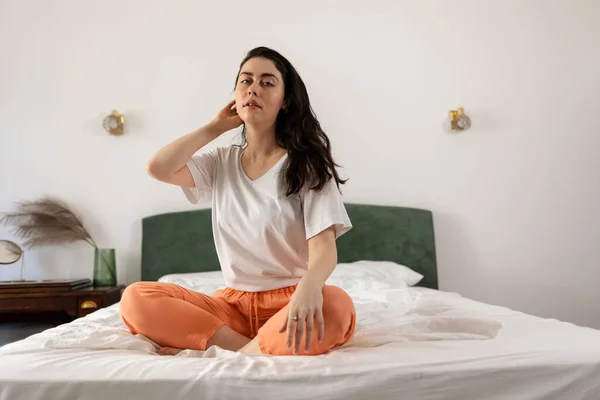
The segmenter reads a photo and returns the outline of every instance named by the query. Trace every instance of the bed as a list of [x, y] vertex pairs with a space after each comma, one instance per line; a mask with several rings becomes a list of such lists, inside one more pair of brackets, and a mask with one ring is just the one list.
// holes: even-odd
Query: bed
[[[438, 289], [433, 219], [431, 211], [410, 208], [346, 204], [354, 228], [338, 240], [339, 264], [328, 283], [344, 287], [355, 301], [357, 312], [357, 328], [353, 339], [343, 347], [317, 357], [248, 356], [213, 347], [204, 352], [186, 350], [176, 356], [157, 356], [156, 345], [146, 338], [128, 333], [119, 317], [118, 303], [85, 317], [0, 348], [0, 400], [79, 399], [129, 398], [134, 399], [357, 399], [529, 399], [600, 400], [600, 332], [555, 320], [539, 318], [502, 307], [482, 303]], [[143, 220], [142, 263], [142, 280], [159, 280], [177, 283], [208, 294], [223, 285], [212, 240], [209, 210], [194, 210], [150, 216]]]

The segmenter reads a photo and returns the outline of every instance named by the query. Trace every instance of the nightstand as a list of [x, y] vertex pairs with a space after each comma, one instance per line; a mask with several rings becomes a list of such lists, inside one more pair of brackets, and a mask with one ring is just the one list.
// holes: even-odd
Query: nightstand
[[30, 335], [89, 314], [101, 308], [107, 307], [120, 301], [121, 295], [126, 286], [121, 285], [112, 287], [95, 287], [91, 286], [67, 291], [61, 291], [6, 293], [0, 292], [0, 346], [21, 339]]

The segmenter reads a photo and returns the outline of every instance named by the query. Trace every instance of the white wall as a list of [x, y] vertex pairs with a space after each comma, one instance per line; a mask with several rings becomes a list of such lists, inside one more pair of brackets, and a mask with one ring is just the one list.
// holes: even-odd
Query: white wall
[[[508, 306], [530, 313], [600, 327], [599, 301], [600, 217], [596, 207], [600, 201], [600, 131], [596, 114], [600, 107], [600, 4], [596, 1], [468, 0], [442, 1], [303, 1], [301, 5], [278, 1], [228, 2], [106, 0], [101, 2], [1, 0], [0, 5], [1, 84], [0, 89], [0, 210], [8, 210], [15, 201], [51, 194], [67, 200], [81, 215], [101, 246], [117, 248], [119, 282], [128, 283], [140, 279], [140, 218], [154, 213], [190, 209], [179, 189], [155, 182], [145, 175], [145, 163], [157, 148], [206, 122], [231, 98], [236, 70], [246, 51], [257, 45], [272, 46], [285, 54], [300, 71], [308, 87], [315, 110], [333, 142], [335, 154], [350, 180], [345, 189], [346, 201], [424, 207], [434, 211], [441, 287], [475, 299]], [[29, 278], [92, 277], [92, 249], [80, 243], [66, 248], [37, 250], [28, 255]], [[463, 105], [473, 120], [473, 129], [461, 134], [449, 134], [443, 127], [449, 109]], [[101, 119], [115, 107], [127, 117], [127, 134], [113, 138], [102, 130]], [[0, 279], [18, 278], [17, 267], [0, 269]], [[213, 145], [229, 145], [236, 137], [232, 132]], [[0, 237], [11, 237], [6, 227], [0, 227]]]

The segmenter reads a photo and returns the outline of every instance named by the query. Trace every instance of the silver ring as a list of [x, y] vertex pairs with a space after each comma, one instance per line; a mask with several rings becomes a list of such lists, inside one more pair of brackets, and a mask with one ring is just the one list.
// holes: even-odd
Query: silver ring
[[296, 316], [292, 316], [288, 318], [292, 320], [294, 321], [297, 321], [298, 319], [298, 317]]

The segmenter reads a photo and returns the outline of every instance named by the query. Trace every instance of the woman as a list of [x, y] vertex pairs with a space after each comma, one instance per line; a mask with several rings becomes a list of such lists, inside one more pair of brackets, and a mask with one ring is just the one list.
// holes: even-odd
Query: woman
[[[217, 252], [227, 288], [209, 296], [167, 283], [139, 282], [129, 286], [124, 293], [121, 303], [122, 318], [132, 333], [140, 333], [162, 346], [159, 354], [175, 354], [185, 348], [203, 350], [213, 345], [248, 354], [290, 355], [294, 354], [317, 355], [346, 343], [352, 336], [355, 324], [355, 309], [349, 296], [341, 288], [325, 285], [337, 262], [336, 239], [352, 227], [342, 201], [338, 185], [346, 183], [339, 178], [331, 153], [330, 143], [313, 113], [303, 81], [288, 60], [274, 50], [260, 47], [250, 51], [240, 65], [235, 86], [235, 100], [222, 109], [209, 124], [161, 148], [148, 164], [149, 174], [157, 180], [180, 186], [191, 203], [212, 201], [213, 233]], [[242, 124], [243, 144], [195, 154], [214, 139]]]

